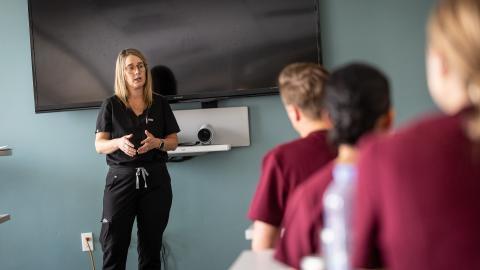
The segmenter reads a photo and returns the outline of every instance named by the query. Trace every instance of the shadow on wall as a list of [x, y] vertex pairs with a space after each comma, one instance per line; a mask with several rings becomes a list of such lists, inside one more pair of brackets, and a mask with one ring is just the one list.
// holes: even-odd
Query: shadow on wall
[[151, 70], [153, 91], [160, 94], [164, 96], [173, 95], [177, 95], [177, 83], [176, 79], [172, 70], [166, 66], [160, 65], [156, 65]]

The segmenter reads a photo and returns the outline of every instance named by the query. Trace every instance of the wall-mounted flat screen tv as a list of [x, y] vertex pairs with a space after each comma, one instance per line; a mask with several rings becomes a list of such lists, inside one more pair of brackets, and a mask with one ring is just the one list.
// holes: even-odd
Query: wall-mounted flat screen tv
[[37, 1], [29, 0], [29, 10], [35, 101], [35, 111], [40, 112], [91, 108], [98, 107], [105, 98], [113, 94], [115, 60], [121, 50], [127, 48], [137, 48], [145, 54], [154, 80], [154, 91], [166, 96], [171, 102], [271, 94], [277, 93], [276, 81], [279, 71], [289, 63], [300, 61], [321, 62], [319, 23], [319, 0], [137, 0], [49, 0]]

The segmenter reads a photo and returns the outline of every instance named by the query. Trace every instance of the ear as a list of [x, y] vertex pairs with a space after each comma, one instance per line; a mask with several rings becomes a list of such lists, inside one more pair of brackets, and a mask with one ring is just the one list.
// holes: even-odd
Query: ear
[[395, 118], [395, 112], [393, 108], [390, 108], [387, 114], [386, 118], [387, 118], [385, 122], [385, 129], [391, 129], [393, 126]]
[[439, 76], [446, 77], [449, 73], [449, 67], [448, 62], [446, 58], [442, 52], [432, 47], [429, 47], [427, 53], [427, 62], [431, 66], [429, 67], [435, 70]]
[[377, 120], [376, 127], [375, 129], [381, 131], [386, 131], [392, 128], [394, 122], [395, 114], [393, 108], [390, 108], [388, 112], [382, 116]]
[[298, 122], [299, 121], [302, 119], [302, 113], [300, 109], [296, 106], [293, 106], [294, 119]]
[[301, 112], [300, 110], [297, 106], [289, 104], [285, 104], [285, 108], [287, 113], [289, 117], [292, 122], [298, 122], [301, 118]]
[[324, 122], [327, 127], [328, 128], [332, 128], [333, 126], [332, 120], [331, 119], [330, 114], [327, 109], [322, 109], [321, 119], [323, 123]]

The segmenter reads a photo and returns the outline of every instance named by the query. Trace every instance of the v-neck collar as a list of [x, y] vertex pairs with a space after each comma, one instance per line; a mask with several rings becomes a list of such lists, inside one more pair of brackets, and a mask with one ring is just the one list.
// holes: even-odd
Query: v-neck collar
[[131, 114], [137, 118], [139, 118], [145, 115], [147, 110], [148, 109], [144, 109], [141, 114], [137, 115], [133, 109], [131, 108], [127, 108], [130, 112]]

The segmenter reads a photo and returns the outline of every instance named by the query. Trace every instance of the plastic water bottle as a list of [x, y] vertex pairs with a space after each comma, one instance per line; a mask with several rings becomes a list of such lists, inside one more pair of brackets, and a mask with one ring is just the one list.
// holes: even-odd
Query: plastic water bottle
[[323, 197], [324, 213], [324, 228], [321, 233], [322, 250], [327, 270], [351, 270], [350, 264], [351, 229], [352, 204], [354, 187], [356, 180], [356, 170], [353, 165], [339, 164], [334, 167], [333, 174], [333, 180], [328, 187]]

